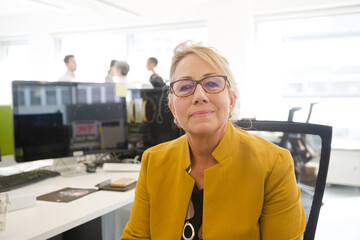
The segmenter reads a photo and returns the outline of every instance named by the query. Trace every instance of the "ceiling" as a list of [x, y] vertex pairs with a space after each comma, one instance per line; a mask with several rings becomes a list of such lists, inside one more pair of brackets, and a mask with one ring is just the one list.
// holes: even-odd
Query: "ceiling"
[[176, 23], [202, 21], [206, 21], [206, 7], [209, 0], [0, 0], [0, 34], [5, 35], [13, 35], [21, 32], [25, 33], [29, 31], [41, 31], [47, 28], [52, 32], [75, 31], [85, 29], [92, 29], [115, 28], [133, 26], [157, 25], [167, 23]]
[[123, 0], [119, 1], [113, 0], [48, 0], [0, 0], [0, 16], [4, 16], [24, 14], [41, 14], [45, 13], [62, 14], [79, 14], [95, 12], [116, 12], [119, 14], [139, 16], [144, 9], [138, 7], [142, 5], [142, 0]]

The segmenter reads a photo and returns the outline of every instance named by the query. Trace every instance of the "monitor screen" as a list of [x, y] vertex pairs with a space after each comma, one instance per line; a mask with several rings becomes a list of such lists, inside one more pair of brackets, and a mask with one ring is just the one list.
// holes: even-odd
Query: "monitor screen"
[[127, 120], [126, 101], [124, 97], [115, 96], [115, 83], [93, 83], [26, 81], [12, 81], [15, 154], [15, 158], [17, 162], [23, 162], [35, 160], [56, 158], [73, 156], [75, 152], [79, 152], [83, 154], [87, 154], [116, 151], [118, 150], [127, 149]]

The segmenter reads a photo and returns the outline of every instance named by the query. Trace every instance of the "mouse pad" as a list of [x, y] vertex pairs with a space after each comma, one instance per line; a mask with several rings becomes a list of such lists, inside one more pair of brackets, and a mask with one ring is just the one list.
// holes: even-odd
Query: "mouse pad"
[[74, 188], [65, 188], [46, 194], [37, 197], [37, 200], [47, 201], [54, 202], [63, 202], [67, 203], [85, 196], [99, 190], [95, 189]]

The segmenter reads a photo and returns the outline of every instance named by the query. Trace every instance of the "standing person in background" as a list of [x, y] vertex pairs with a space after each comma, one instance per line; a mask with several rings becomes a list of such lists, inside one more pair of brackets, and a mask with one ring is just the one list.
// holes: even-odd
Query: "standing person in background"
[[151, 75], [149, 80], [153, 87], [162, 87], [164, 85], [164, 81], [163, 80], [155, 71], [155, 67], [157, 66], [158, 62], [158, 60], [154, 57], [150, 57], [147, 61], [147, 69], [152, 72], [152, 75]]
[[115, 66], [115, 76], [113, 78], [113, 82], [127, 83], [126, 82], [126, 77], [130, 69], [129, 64], [127, 62], [123, 61], [116, 61]]
[[115, 68], [116, 70], [115, 65], [117, 61], [116, 60], [112, 60], [110, 65], [110, 69], [108, 70], [108, 74], [105, 78], [105, 82], [113, 82], [113, 77], [114, 77], [116, 73]]
[[64, 57], [64, 62], [67, 68], [67, 72], [62, 75], [59, 79], [58, 81], [71, 82], [73, 82], [75, 78], [74, 70], [75, 72], [77, 67], [74, 55], [68, 55]]

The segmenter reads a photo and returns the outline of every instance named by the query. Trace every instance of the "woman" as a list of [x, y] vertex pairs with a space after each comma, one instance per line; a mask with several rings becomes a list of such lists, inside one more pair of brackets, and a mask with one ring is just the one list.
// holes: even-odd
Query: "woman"
[[169, 106], [177, 124], [185, 130], [186, 134], [175, 140], [158, 145], [145, 151], [143, 155], [141, 169], [136, 189], [132, 213], [121, 239], [247, 239], [301, 239], [305, 226], [305, 216], [294, 174], [293, 161], [289, 152], [267, 141], [236, 128], [229, 121], [237, 99], [235, 81], [228, 67], [227, 61], [214, 50], [197, 44], [182, 43], [176, 48], [170, 72], [171, 90], [169, 97]]

